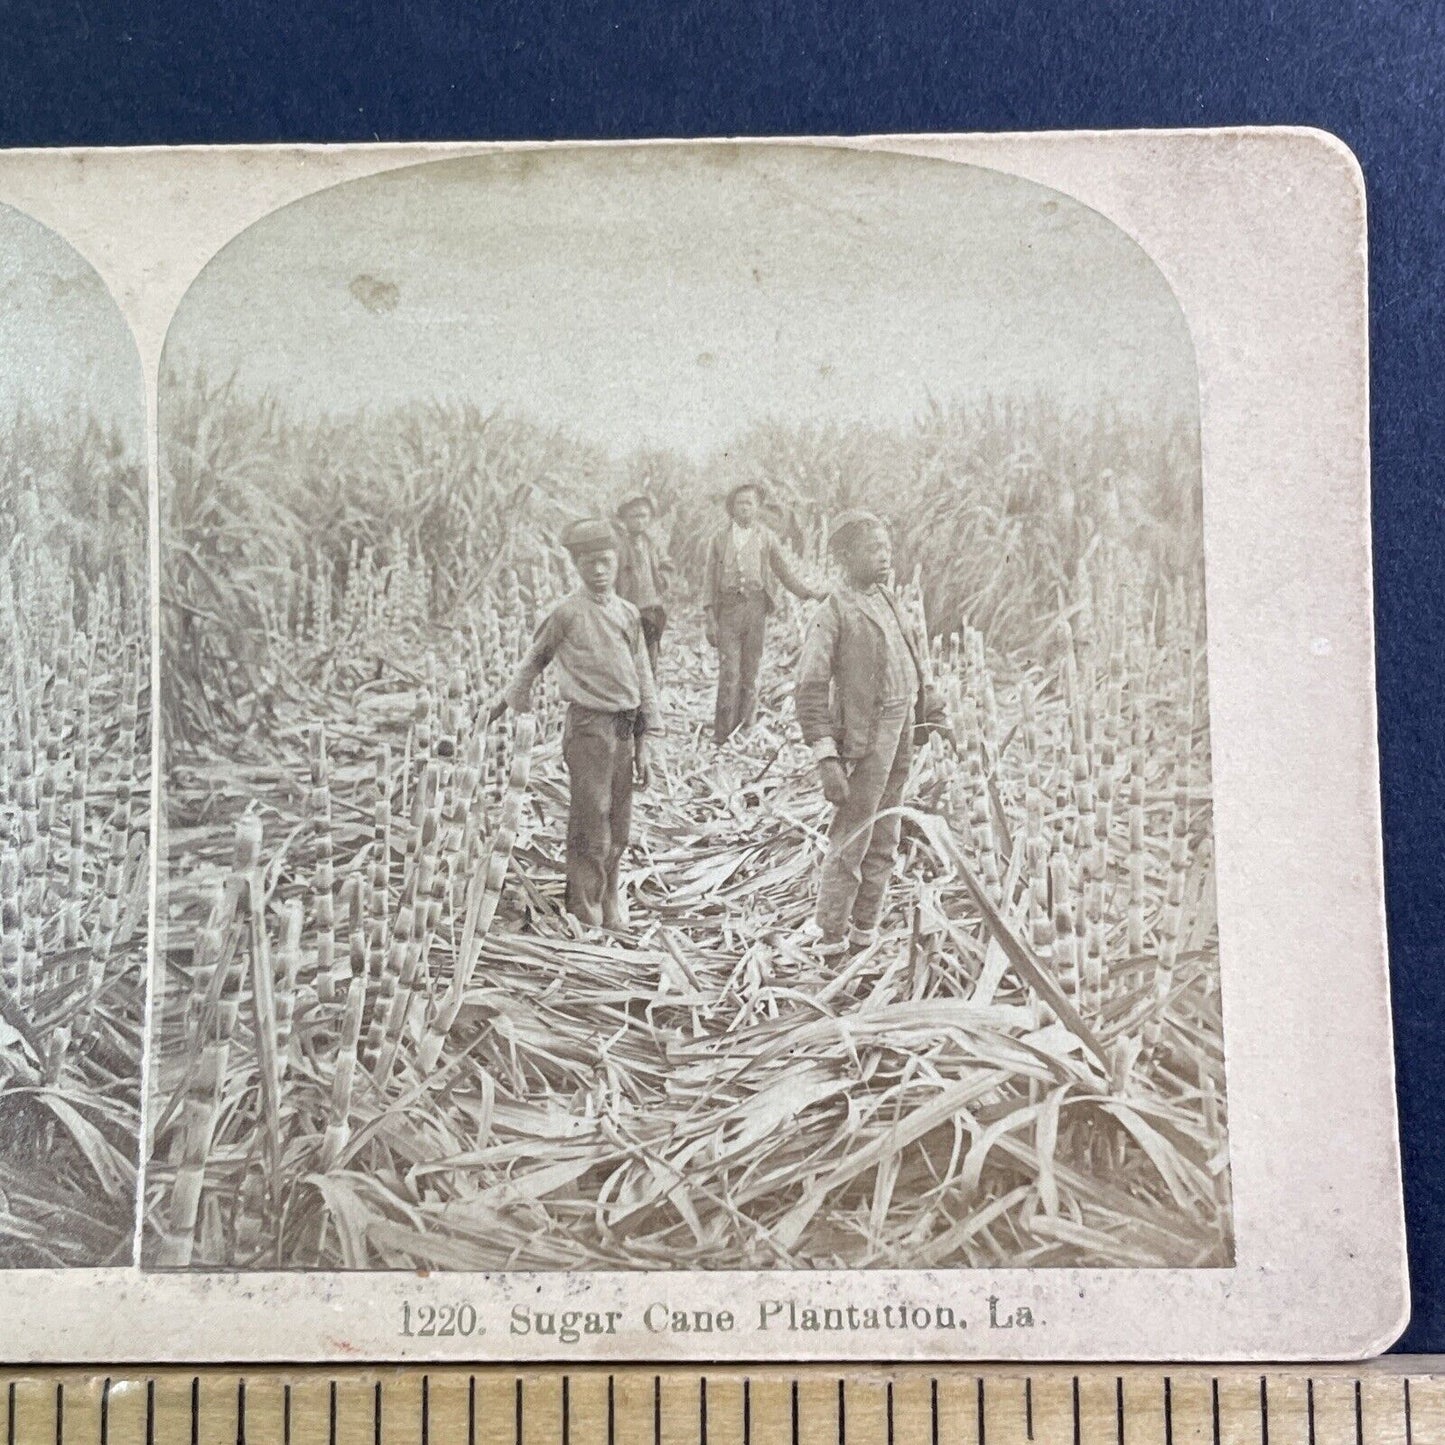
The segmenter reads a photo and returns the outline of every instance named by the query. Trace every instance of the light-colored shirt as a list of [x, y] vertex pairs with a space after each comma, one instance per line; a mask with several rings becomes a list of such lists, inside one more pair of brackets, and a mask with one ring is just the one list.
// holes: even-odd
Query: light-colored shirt
[[583, 587], [561, 601], [539, 625], [528, 653], [523, 658], [504, 696], [515, 711], [528, 711], [533, 683], [550, 663], [556, 665], [559, 696], [568, 703], [603, 712], [638, 711], [638, 733], [660, 731], [656, 694], [637, 607], [612, 592], [599, 600]]
[[916, 697], [919, 685], [918, 669], [900, 622], [895, 603], [880, 585], [858, 592], [861, 607], [881, 627], [887, 642], [884, 675], [880, 696], [884, 704], [911, 701]]
[[733, 522], [731, 529], [731, 557], [728, 567], [727, 583], [731, 586], [750, 591], [762, 590], [763, 584], [762, 532], [756, 524], [746, 529]]

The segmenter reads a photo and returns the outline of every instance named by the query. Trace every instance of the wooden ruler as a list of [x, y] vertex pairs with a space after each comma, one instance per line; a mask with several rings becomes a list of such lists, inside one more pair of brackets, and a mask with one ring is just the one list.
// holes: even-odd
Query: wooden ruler
[[1391, 1359], [1363, 1367], [1268, 1368], [1056, 1367], [783, 1367], [522, 1369], [491, 1367], [117, 1371], [108, 1375], [77, 1369], [0, 1373], [10, 1445], [694, 1445], [1222, 1445], [1445, 1445], [1445, 1359]]

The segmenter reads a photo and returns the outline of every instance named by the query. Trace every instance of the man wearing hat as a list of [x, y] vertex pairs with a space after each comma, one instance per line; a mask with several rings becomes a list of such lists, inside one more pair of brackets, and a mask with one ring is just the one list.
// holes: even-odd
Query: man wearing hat
[[875, 940], [897, 849], [900, 820], [897, 813], [908, 777], [917, 729], [945, 729], [942, 706], [927, 680], [927, 641], [890, 589], [891, 543], [882, 521], [866, 511], [847, 511], [834, 520], [829, 547], [841, 565], [843, 579], [811, 617], [799, 662], [794, 703], [803, 738], [817, 759], [823, 792], [834, 809], [814, 917], [822, 955], [836, 957]]
[[625, 497], [615, 511], [620, 526], [618, 575], [615, 586], [619, 595], [634, 604], [640, 613], [649, 659], [656, 683], [661, 636], [667, 623], [663, 602], [667, 589], [667, 567], [647, 529], [655, 517], [654, 500], [648, 492], [635, 492]]
[[654, 684], [638, 608], [615, 593], [619, 546], [612, 526], [603, 519], [587, 519], [570, 524], [561, 536], [583, 583], [542, 621], [508, 688], [489, 708], [489, 722], [509, 707], [528, 712], [532, 686], [546, 667], [555, 664], [559, 696], [568, 704], [562, 742], [570, 789], [566, 863], [566, 909], [585, 924], [615, 927], [626, 924], [626, 909], [619, 892], [620, 861], [629, 838], [634, 784], [645, 787], [649, 780], [648, 737], [660, 728]]
[[736, 485], [725, 497], [729, 519], [710, 540], [706, 556], [703, 595], [707, 641], [718, 650], [719, 671], [714, 724], [715, 743], [721, 746], [738, 727], [749, 725], [755, 717], [758, 674], [762, 656], [766, 617], [775, 607], [779, 582], [801, 600], [821, 600], [826, 594], [810, 587], [797, 574], [785, 548], [758, 519], [763, 490], [753, 481]]

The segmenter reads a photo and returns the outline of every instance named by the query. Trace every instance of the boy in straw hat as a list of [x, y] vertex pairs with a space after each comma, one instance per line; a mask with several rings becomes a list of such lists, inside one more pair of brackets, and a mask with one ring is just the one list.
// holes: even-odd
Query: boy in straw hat
[[648, 492], [640, 491], [625, 496], [616, 509], [616, 516], [620, 525], [618, 574], [615, 586], [619, 595], [634, 604], [640, 613], [649, 659], [656, 683], [661, 637], [666, 625], [664, 602], [667, 590], [669, 565], [660, 555], [648, 528], [655, 517], [654, 500]]
[[619, 928], [628, 920], [619, 889], [620, 859], [629, 839], [634, 786], [647, 786], [650, 773], [648, 738], [660, 728], [655, 690], [638, 609], [614, 591], [618, 565], [617, 538], [606, 520], [588, 519], [569, 524], [561, 536], [583, 583], [542, 621], [508, 688], [489, 710], [489, 721], [509, 707], [527, 712], [533, 684], [546, 667], [555, 665], [560, 697], [568, 704], [562, 741], [570, 788], [566, 857], [566, 909], [585, 924]]
[[890, 588], [891, 543], [882, 521], [866, 511], [847, 511], [835, 519], [829, 546], [842, 567], [843, 579], [811, 617], [801, 654], [795, 688], [795, 707], [804, 741], [814, 752], [825, 797], [834, 806], [814, 917], [821, 955], [832, 958], [875, 941], [898, 845], [901, 804], [913, 754], [916, 728], [945, 730], [942, 705], [927, 681], [927, 644], [913, 618], [902, 608]]
[[779, 583], [802, 600], [820, 600], [827, 594], [813, 589], [797, 574], [786, 550], [758, 518], [763, 493], [759, 483], [745, 482], [733, 487], [724, 500], [730, 518], [711, 538], [706, 556], [703, 590], [706, 640], [718, 650], [719, 672], [714, 721], [714, 741], [720, 747], [737, 728], [751, 724], [756, 712], [757, 680], [763, 652], [766, 617], [774, 610]]

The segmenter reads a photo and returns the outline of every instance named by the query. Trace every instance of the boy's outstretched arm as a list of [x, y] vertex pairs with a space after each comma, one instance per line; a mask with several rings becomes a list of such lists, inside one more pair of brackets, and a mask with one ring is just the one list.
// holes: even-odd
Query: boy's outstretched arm
[[553, 657], [561, 634], [561, 626], [555, 610], [539, 625], [530, 648], [520, 662], [507, 687], [489, 706], [487, 717], [489, 723], [502, 715], [509, 707], [516, 712], [529, 712], [531, 708], [531, 692], [536, 681]]
[[826, 590], [819, 590], [802, 578], [786, 545], [776, 537], [770, 535], [768, 539], [769, 554], [764, 563], [770, 566], [779, 580], [789, 591], [802, 600], [822, 601], [828, 594]]

